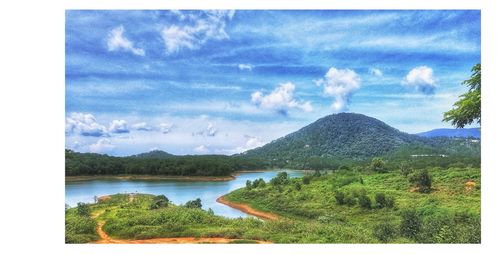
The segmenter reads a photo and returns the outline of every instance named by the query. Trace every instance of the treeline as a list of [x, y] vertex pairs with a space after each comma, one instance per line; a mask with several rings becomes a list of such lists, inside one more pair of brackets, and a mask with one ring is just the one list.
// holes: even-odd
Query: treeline
[[130, 174], [186, 176], [226, 176], [237, 170], [252, 170], [261, 169], [266, 165], [253, 158], [235, 157], [220, 155], [174, 156], [173, 155], [162, 157], [145, 157], [139, 156], [119, 157], [90, 153], [80, 153], [69, 150], [65, 150], [65, 171], [67, 176], [88, 175], [107, 175]]

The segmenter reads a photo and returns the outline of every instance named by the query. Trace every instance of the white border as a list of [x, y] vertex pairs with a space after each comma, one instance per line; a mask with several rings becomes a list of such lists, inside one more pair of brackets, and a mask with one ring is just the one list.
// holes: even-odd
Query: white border
[[[44, 252], [57, 253], [237, 253], [322, 253], [326, 252], [345, 253], [487, 253], [498, 248], [498, 225], [499, 203], [494, 194], [499, 193], [499, 176], [496, 158], [495, 141], [500, 140], [497, 116], [499, 79], [496, 70], [499, 66], [498, 33], [493, 24], [500, 24], [498, 8], [495, 1], [487, 0], [341, 0], [308, 0], [302, 1], [256, 0], [207, 0], [83, 0], [47, 1], [3, 1], [0, 10], [1, 52], [2, 70], [0, 86], [0, 131], [2, 143], [0, 147], [2, 176], [0, 186], [2, 195], [1, 218], [7, 223], [2, 226], [2, 253], [11, 253], [6, 250], [24, 253]], [[66, 9], [208, 9], [433, 9], [482, 9], [482, 23], [483, 109], [482, 140], [482, 245], [370, 245], [362, 244], [250, 245], [64, 245], [64, 156], [62, 151], [64, 144], [64, 20]]]

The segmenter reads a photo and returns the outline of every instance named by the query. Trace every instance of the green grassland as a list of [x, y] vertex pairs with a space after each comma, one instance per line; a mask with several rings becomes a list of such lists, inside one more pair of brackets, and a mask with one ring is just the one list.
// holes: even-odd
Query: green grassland
[[[235, 239], [235, 243], [265, 240], [277, 243], [378, 243], [382, 242], [401, 243], [480, 243], [480, 169], [467, 167], [461, 168], [431, 168], [427, 171], [432, 177], [432, 187], [430, 193], [420, 193], [409, 181], [411, 176], [404, 176], [398, 171], [380, 173], [369, 171], [356, 172], [344, 170], [326, 174], [293, 179], [285, 178], [274, 180], [269, 183], [251, 185], [226, 195], [226, 199], [235, 202], [248, 204], [253, 208], [281, 215], [279, 220], [265, 221], [256, 218], [230, 219], [215, 215], [210, 211], [167, 203], [152, 210], [156, 196], [136, 193], [132, 199], [126, 194], [117, 194], [106, 200], [66, 210], [66, 242], [71, 243], [95, 242], [100, 237], [96, 234], [97, 222], [105, 222], [103, 229], [113, 239], [147, 239], [165, 237], [221, 237]], [[343, 202], [339, 203], [336, 197], [340, 193], [344, 194]]]

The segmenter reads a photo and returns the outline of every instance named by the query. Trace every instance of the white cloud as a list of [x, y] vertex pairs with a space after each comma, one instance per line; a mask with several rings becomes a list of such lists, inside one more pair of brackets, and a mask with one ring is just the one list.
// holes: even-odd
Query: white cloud
[[253, 66], [249, 64], [239, 64], [238, 67], [240, 70], [246, 70], [251, 71], [253, 68]]
[[371, 72], [369, 73], [377, 77], [381, 77], [383, 76], [383, 72], [379, 69], [375, 68], [370, 68], [369, 72]]
[[160, 126], [160, 131], [164, 134], [170, 133], [174, 127], [174, 125], [169, 123], [161, 123]]
[[109, 130], [110, 132], [115, 133], [128, 133], [129, 131], [127, 124], [125, 120], [113, 120], [110, 125]]
[[324, 87], [323, 91], [326, 96], [330, 96], [335, 98], [332, 108], [337, 112], [344, 110], [346, 108], [353, 93], [361, 87], [361, 80], [359, 76], [353, 70], [347, 69], [337, 69], [332, 66], [325, 75], [323, 79], [316, 81], [317, 84], [325, 86]]
[[[204, 129], [195, 133], [193, 133], [193, 136], [197, 135], [201, 136], [214, 137], [218, 133], [218, 129], [211, 123], [208, 123], [207, 127]], [[202, 118], [204, 118], [203, 116]]]
[[91, 114], [77, 113], [75, 112], [70, 114], [70, 116], [66, 118], [66, 134], [71, 134], [76, 133], [83, 136], [92, 136], [97, 137], [104, 136], [108, 135], [106, 131], [106, 127], [97, 123], [95, 117]]
[[261, 108], [275, 111], [286, 115], [290, 109], [299, 109], [306, 112], [310, 112], [314, 109], [309, 101], [301, 103], [294, 99], [294, 95], [295, 85], [290, 82], [281, 84], [273, 91], [265, 96], [262, 92], [255, 92], [251, 94], [251, 102]]
[[201, 154], [206, 154], [210, 152], [208, 151], [210, 151], [208, 147], [204, 145], [199, 145], [201, 146], [198, 146], [193, 149], [196, 153]]
[[151, 131], [154, 129], [145, 122], [141, 122], [139, 123], [133, 124], [131, 127], [136, 130], [141, 131]]
[[107, 42], [108, 49], [109, 51], [113, 51], [122, 50], [126, 52], [130, 52], [136, 55], [143, 56], [145, 55], [145, 51], [143, 49], [134, 47], [134, 44], [122, 34], [126, 31], [122, 25], [111, 30], [108, 35]]
[[427, 95], [434, 94], [436, 87], [436, 83], [435, 79], [433, 75], [433, 70], [426, 66], [418, 66], [420, 67], [413, 68], [406, 76], [402, 83], [402, 84], [406, 86], [413, 87], [417, 90]]
[[[231, 20], [234, 14], [234, 11], [217, 10], [219, 11], [206, 11], [202, 12], [198, 15], [190, 15], [188, 16], [190, 24], [182, 26], [174, 25], [167, 26], [162, 29], [161, 34], [162, 38], [163, 38], [167, 54], [175, 53], [185, 48], [190, 49], [197, 49], [210, 40], [219, 40], [228, 39], [229, 37], [225, 31], [226, 21]], [[177, 11], [175, 13], [178, 17], [187, 18], [181, 12]]]
[[107, 153], [113, 151], [115, 147], [116, 146], [112, 145], [110, 140], [106, 138], [102, 138], [104, 139], [100, 139], [95, 143], [90, 145], [89, 148], [90, 152], [97, 153]]

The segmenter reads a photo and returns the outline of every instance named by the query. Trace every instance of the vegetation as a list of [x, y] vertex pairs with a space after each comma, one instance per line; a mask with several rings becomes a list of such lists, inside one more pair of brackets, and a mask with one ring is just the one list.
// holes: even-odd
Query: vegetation
[[430, 175], [426, 169], [425, 169], [411, 176], [409, 180], [416, 188], [417, 186], [417, 190], [422, 193], [427, 193], [431, 192], [432, 180], [431, 176]]
[[464, 81], [462, 84], [469, 86], [469, 90], [466, 94], [461, 95], [459, 100], [455, 102], [452, 109], [444, 113], [444, 117], [443, 121], [450, 122], [458, 128], [462, 128], [470, 124], [475, 122], [481, 124], [481, 64], [476, 64], [472, 69], [472, 75], [470, 79]]

